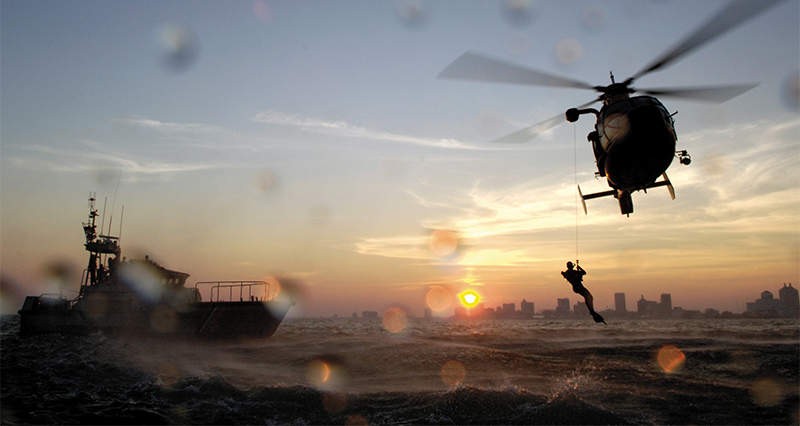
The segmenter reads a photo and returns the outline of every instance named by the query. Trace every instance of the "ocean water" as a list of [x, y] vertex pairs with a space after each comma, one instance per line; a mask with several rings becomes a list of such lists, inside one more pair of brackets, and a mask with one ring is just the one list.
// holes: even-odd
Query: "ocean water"
[[390, 332], [381, 320], [329, 319], [286, 320], [271, 339], [230, 342], [194, 342], [165, 339], [108, 338], [100, 334], [78, 337], [47, 335], [19, 339], [17, 316], [3, 316], [0, 346], [1, 421], [8, 424], [799, 424], [800, 321], [796, 319], [654, 320], [610, 320], [608, 326], [580, 320], [427, 321], [416, 318]]

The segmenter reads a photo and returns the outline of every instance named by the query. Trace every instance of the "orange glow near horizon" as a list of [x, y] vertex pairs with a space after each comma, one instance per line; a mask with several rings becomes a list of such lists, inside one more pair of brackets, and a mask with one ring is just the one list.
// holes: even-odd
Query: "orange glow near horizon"
[[459, 297], [463, 305], [469, 308], [476, 306], [479, 302], [481, 298], [479, 294], [472, 290], [468, 290], [461, 293], [460, 292]]

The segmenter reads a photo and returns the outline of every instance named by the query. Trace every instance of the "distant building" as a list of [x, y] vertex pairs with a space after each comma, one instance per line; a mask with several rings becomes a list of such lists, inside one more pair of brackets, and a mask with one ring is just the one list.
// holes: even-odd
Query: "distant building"
[[454, 310], [454, 316], [458, 318], [465, 318], [468, 316], [467, 313], [467, 309], [464, 307], [455, 307]]
[[794, 311], [796, 314], [800, 309], [800, 298], [798, 294], [798, 290], [795, 288], [793, 288], [791, 283], [787, 286], [784, 282], [784, 287], [779, 290], [779, 295], [780, 299], [784, 304], [785, 308], [790, 311]]
[[663, 315], [668, 316], [670, 315], [673, 309], [671, 297], [671, 294], [661, 294], [661, 302], [659, 307]]
[[623, 293], [615, 293], [614, 297], [615, 299], [615, 312], [619, 314], [625, 314], [627, 311], [625, 294]]
[[522, 318], [533, 318], [533, 317], [535, 313], [534, 307], [534, 303], [532, 302], [527, 302], [524, 298], [521, 303], [521, 314]]
[[658, 302], [652, 301], [648, 301], [644, 299], [643, 294], [640, 299], [637, 303], [637, 311], [640, 316], [645, 317], [658, 316], [661, 312]]
[[577, 302], [574, 306], [574, 315], [580, 318], [581, 317], [588, 317], [589, 315], [589, 311], [587, 306], [585, 302]]
[[571, 311], [570, 306], [570, 302], [568, 298], [558, 299], [557, 298], [556, 316], [562, 317], [566, 317], [570, 315]]
[[495, 314], [496, 318], [513, 318], [515, 313], [515, 303], [510, 303], [508, 304], [504, 304], [496, 310]]
[[379, 318], [378, 313], [377, 311], [363, 311], [362, 314], [362, 318], [365, 319], [377, 319]]
[[751, 303], [746, 303], [746, 309], [748, 313], [760, 315], [770, 315], [772, 314], [777, 315], [779, 310], [783, 305], [779, 299], [774, 299], [774, 295], [769, 291], [765, 291], [761, 293], [761, 298]]
[[427, 319], [431, 319], [433, 318], [432, 309], [427, 307], [424, 310], [424, 318]]
[[773, 293], [769, 291], [765, 291], [761, 293], [761, 298], [746, 304], [746, 310], [748, 314], [760, 316], [796, 317], [800, 312], [800, 303], [798, 303], [798, 290], [790, 285], [788, 287], [784, 282], [784, 287], [779, 290], [780, 299], [775, 299]]

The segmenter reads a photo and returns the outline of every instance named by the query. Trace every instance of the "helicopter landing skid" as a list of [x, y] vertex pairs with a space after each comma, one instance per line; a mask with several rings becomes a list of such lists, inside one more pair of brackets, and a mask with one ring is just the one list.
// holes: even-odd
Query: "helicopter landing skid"
[[[585, 215], [589, 213], [588, 212], [585, 200], [609, 196], [613, 196], [618, 199], [620, 206], [621, 214], [630, 215], [633, 211], [633, 205], [631, 196], [631, 192], [624, 190], [612, 190], [588, 194], [584, 195], [578, 184], [578, 191]], [[662, 175], [664, 180], [653, 183], [642, 189], [646, 190], [650, 188], [666, 186], [672, 199], [675, 200], [675, 195], [674, 188], [665, 171]]]

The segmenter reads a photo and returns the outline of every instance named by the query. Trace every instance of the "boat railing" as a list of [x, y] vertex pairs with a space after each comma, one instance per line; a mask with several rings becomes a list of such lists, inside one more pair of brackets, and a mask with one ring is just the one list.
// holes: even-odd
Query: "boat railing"
[[259, 301], [265, 301], [270, 299], [270, 284], [265, 281], [207, 281], [205, 282], [197, 282], [195, 285], [195, 290], [198, 294], [202, 294], [201, 288], [209, 288], [210, 300], [212, 302]]

